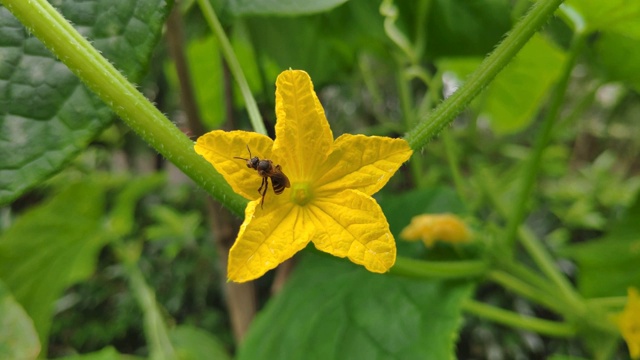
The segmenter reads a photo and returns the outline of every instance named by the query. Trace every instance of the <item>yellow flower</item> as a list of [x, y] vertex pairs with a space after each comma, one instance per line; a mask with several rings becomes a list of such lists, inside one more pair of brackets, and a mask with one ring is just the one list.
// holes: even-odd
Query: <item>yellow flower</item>
[[[237, 239], [230, 251], [228, 265], [228, 280], [242, 282], [257, 278], [303, 249], [311, 240], [317, 249], [339, 257], [348, 257], [352, 262], [365, 266], [369, 271], [381, 273], [388, 271], [395, 261], [396, 247], [386, 219], [378, 204], [371, 196], [383, 187], [395, 172], [412, 154], [407, 142], [401, 139], [346, 134], [334, 139], [323, 109], [314, 91], [310, 77], [305, 71], [289, 70], [280, 74], [276, 82], [276, 112], [275, 141], [264, 135], [242, 131], [212, 131], [199, 138], [195, 146], [196, 152], [205, 157], [226, 180], [237, 193], [250, 200]], [[249, 158], [248, 146], [253, 157], [271, 160], [274, 171], [277, 164], [290, 182], [290, 186], [277, 196], [270, 185], [263, 203], [258, 192], [262, 179], [255, 169], [247, 166], [247, 162], [233, 157]]]
[[616, 316], [615, 320], [622, 335], [627, 344], [631, 358], [634, 359], [640, 359], [640, 296], [637, 289], [630, 287], [628, 290], [628, 298], [627, 303], [623, 311]]
[[453, 243], [461, 243], [471, 241], [472, 235], [466, 226], [457, 216], [450, 214], [423, 214], [412, 218], [410, 225], [404, 228], [400, 235], [403, 239], [412, 241], [421, 239], [427, 247], [431, 247], [438, 240]]

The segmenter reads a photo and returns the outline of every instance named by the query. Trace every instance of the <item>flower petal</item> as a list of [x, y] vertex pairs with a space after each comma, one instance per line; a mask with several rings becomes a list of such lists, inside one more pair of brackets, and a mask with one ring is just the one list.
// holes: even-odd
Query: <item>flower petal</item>
[[383, 187], [402, 164], [410, 158], [412, 151], [405, 140], [384, 137], [345, 134], [336, 139], [334, 150], [321, 168], [324, 173], [316, 183], [318, 193], [339, 191], [349, 188], [359, 190], [369, 195], [374, 194]]
[[627, 344], [631, 359], [640, 359], [640, 295], [637, 289], [631, 286], [628, 290], [628, 294], [627, 303], [623, 311], [616, 316], [616, 321], [621, 334]]
[[260, 201], [253, 201], [249, 203], [245, 211], [245, 220], [241, 227], [236, 241], [230, 250], [228, 265], [228, 280], [236, 282], [243, 282], [256, 279], [286, 260], [305, 247], [309, 242], [313, 228], [302, 208], [292, 204], [282, 197], [275, 196], [260, 209]]
[[333, 142], [333, 136], [322, 107], [313, 89], [313, 85], [309, 76], [306, 72], [297, 70], [289, 70], [281, 73], [278, 77], [276, 83], [276, 108], [277, 122], [275, 127], [276, 137], [273, 150], [274, 154], [282, 163], [282, 167], [292, 182], [306, 182], [313, 180], [318, 168], [326, 159], [331, 149]]
[[386, 219], [380, 207], [373, 198], [359, 191], [351, 190], [346, 190], [340, 193], [330, 197], [319, 199], [309, 206], [310, 218], [316, 229], [312, 241], [317, 249], [339, 257], [347, 257], [353, 262], [364, 266], [371, 272], [383, 273], [389, 270], [395, 262], [396, 254], [396, 247]]
[[261, 184], [262, 179], [254, 169], [247, 167], [246, 161], [233, 157], [249, 158], [248, 146], [253, 156], [257, 156], [262, 159], [271, 159], [273, 141], [268, 137], [257, 133], [241, 131], [233, 131], [229, 132], [217, 130], [200, 136], [195, 145], [195, 151], [209, 161], [231, 186], [235, 192], [250, 200], [259, 199], [260, 195], [257, 191]]

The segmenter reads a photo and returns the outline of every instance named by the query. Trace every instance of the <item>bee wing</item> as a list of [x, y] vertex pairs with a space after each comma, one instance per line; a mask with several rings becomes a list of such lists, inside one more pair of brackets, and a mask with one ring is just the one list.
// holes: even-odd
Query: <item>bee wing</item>
[[290, 182], [288, 178], [281, 170], [280, 165], [276, 165], [275, 170], [270, 176], [272, 184], [273, 189], [276, 194], [281, 194], [285, 188], [290, 188]]

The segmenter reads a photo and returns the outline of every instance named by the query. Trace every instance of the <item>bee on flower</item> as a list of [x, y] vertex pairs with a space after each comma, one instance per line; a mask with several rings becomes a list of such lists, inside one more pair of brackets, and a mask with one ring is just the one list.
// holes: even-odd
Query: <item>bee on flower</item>
[[[212, 131], [200, 137], [195, 144], [195, 151], [207, 159], [232, 187], [234, 191], [249, 200], [244, 221], [229, 255], [227, 276], [230, 281], [243, 282], [257, 278], [291, 257], [312, 242], [318, 250], [340, 257], [345, 257], [373, 272], [382, 273], [392, 268], [396, 258], [396, 246], [387, 221], [380, 207], [372, 195], [381, 189], [398, 169], [413, 154], [406, 140], [383, 137], [345, 134], [334, 139], [323, 109], [315, 93], [309, 76], [305, 71], [289, 70], [281, 73], [276, 80], [276, 111], [275, 140], [257, 133], [242, 131]], [[236, 159], [248, 149], [258, 157], [255, 163], [250, 158], [243, 162]], [[268, 187], [267, 178], [271, 179], [273, 187]]]

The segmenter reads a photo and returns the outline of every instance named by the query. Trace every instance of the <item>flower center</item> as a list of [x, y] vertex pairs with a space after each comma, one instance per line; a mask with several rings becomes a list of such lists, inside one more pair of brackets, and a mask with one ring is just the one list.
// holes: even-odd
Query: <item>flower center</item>
[[307, 183], [296, 183], [292, 185], [291, 198], [292, 202], [298, 205], [303, 206], [309, 203], [313, 198], [313, 194], [310, 185]]

